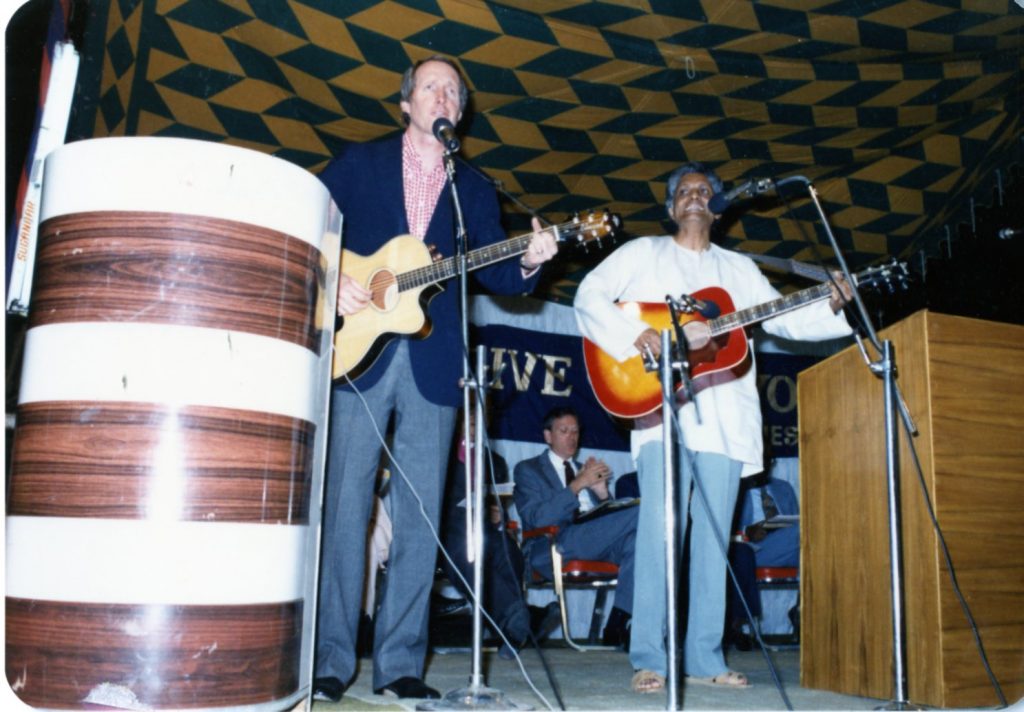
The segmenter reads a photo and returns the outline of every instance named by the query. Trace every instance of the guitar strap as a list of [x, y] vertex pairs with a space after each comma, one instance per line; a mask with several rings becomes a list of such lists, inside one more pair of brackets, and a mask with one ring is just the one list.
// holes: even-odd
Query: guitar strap
[[795, 260], [735, 250], [736, 252], [745, 256], [758, 263], [782, 272], [799, 275], [823, 283], [829, 281], [828, 271], [819, 266]]

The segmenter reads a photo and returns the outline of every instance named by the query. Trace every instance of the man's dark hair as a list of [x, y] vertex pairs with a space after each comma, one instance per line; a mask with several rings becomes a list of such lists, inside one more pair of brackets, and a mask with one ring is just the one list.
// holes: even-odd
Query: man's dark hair
[[576, 411], [571, 406], [559, 406], [549, 410], [545, 416], [543, 422], [543, 430], [551, 430], [554, 421], [566, 416], [573, 416], [579, 424], [579, 417]]
[[685, 175], [693, 173], [703, 175], [708, 181], [714, 193], [721, 193], [724, 187], [720, 178], [714, 170], [702, 162], [694, 161], [683, 164], [673, 171], [667, 181], [665, 207], [670, 217], [676, 191], [681, 178]]
[[[419, 60], [407, 69], [403, 75], [402, 79], [400, 95], [401, 100], [408, 102], [415, 88], [415, 73], [424, 64], [428, 62], [439, 62], [447, 65], [455, 71], [459, 81], [459, 109], [460, 113], [464, 112], [468, 100], [469, 92], [460, 68], [454, 60], [444, 55], [432, 55], [432, 56]], [[408, 125], [410, 118], [406, 112], [402, 112], [403, 124]]]

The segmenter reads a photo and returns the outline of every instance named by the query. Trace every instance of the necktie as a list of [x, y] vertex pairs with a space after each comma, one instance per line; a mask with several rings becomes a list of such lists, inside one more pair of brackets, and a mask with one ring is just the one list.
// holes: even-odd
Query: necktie
[[780, 513], [774, 500], [768, 492], [766, 488], [762, 488], [762, 494], [761, 494], [764, 517], [767, 520], [771, 519], [779, 515]]
[[569, 460], [565, 460], [563, 463], [564, 467], [564, 471], [565, 483], [567, 487], [571, 483], [575, 476], [575, 473], [571, 464]]

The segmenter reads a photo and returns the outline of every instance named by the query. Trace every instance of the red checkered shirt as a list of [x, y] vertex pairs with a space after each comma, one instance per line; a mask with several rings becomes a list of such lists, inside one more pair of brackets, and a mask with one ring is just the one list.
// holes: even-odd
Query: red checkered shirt
[[443, 162], [439, 162], [431, 171], [425, 168], [408, 135], [404, 135], [402, 144], [403, 176], [406, 214], [411, 234], [423, 239], [427, 230], [439, 196], [447, 179]]

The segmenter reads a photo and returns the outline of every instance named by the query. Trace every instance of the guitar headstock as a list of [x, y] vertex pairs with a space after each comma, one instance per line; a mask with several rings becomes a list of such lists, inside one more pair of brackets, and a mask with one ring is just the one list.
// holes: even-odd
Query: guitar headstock
[[582, 216], [578, 213], [574, 213], [564, 225], [560, 226], [559, 241], [566, 240], [571, 240], [578, 244], [588, 244], [594, 241], [599, 247], [603, 238], [614, 239], [621, 226], [621, 220], [619, 216], [606, 210], [601, 211], [590, 211]]
[[878, 288], [892, 294], [907, 288], [909, 283], [909, 273], [906, 263], [893, 258], [890, 262], [863, 270], [855, 275], [855, 281], [858, 286], [868, 286]]

